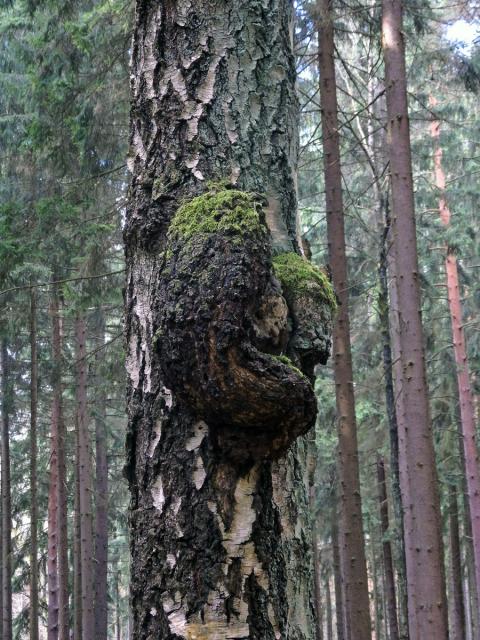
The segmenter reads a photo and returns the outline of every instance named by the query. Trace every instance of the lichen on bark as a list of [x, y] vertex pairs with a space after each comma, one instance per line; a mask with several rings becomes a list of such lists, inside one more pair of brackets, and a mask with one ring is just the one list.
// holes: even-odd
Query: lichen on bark
[[314, 424], [317, 410], [311, 379], [314, 365], [328, 358], [330, 326], [333, 307], [331, 287], [325, 275], [296, 254], [286, 254], [272, 259], [270, 238], [264, 215], [265, 198], [260, 195], [226, 188], [222, 185], [184, 203], [175, 214], [170, 224], [162, 274], [158, 284], [158, 313], [155, 317], [155, 345], [163, 373], [173, 392], [185, 400], [214, 430], [218, 447], [224, 456], [243, 461], [277, 457]]

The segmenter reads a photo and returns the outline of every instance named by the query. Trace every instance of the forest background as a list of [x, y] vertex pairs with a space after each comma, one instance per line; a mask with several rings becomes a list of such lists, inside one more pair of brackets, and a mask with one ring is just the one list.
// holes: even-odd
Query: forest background
[[[66, 583], [74, 628], [82, 605], [93, 610], [97, 638], [129, 639], [128, 487], [123, 476], [125, 434], [122, 311], [123, 259], [122, 228], [128, 185], [129, 54], [133, 14], [132, 3], [118, 0], [69, 2], [28, 0], [2, 4], [0, 15], [0, 317], [2, 404], [2, 637], [26, 638], [36, 618], [43, 638], [52, 613], [48, 595]], [[471, 544], [466, 509], [462, 457], [458, 433], [458, 395], [444, 273], [445, 245], [455, 250], [459, 270], [465, 330], [478, 425], [480, 388], [478, 182], [480, 163], [478, 4], [411, 0], [404, 5], [418, 240], [430, 397], [443, 518], [451, 626], [458, 625], [458, 566], [466, 638], [475, 638], [479, 625]], [[389, 638], [383, 543], [391, 541], [396, 559], [401, 552], [393, 506], [383, 353], [386, 311], [382, 277], [386, 225], [377, 192], [385, 190], [387, 170], [382, 156], [382, 63], [378, 5], [338, 3], [335, 7], [336, 59], [350, 292], [351, 326], [363, 510], [372, 622], [377, 640]], [[326, 265], [327, 255], [316, 29], [310, 3], [298, 1], [296, 33], [298, 91], [301, 102], [299, 188], [301, 232], [316, 264]], [[336, 556], [336, 464], [335, 396], [331, 366], [318, 368], [316, 388], [319, 410], [316, 433], [318, 455], [314, 501], [319, 611], [324, 638], [338, 637], [335, 591], [339, 580]], [[445, 229], [439, 215], [431, 124], [438, 122], [452, 223]], [[76, 579], [91, 557], [97, 558], [91, 569], [96, 602], [79, 604]], [[382, 530], [377, 470], [386, 467], [391, 528]], [[455, 565], [455, 541], [458, 537], [460, 557]], [[52, 494], [61, 495], [55, 506]]]

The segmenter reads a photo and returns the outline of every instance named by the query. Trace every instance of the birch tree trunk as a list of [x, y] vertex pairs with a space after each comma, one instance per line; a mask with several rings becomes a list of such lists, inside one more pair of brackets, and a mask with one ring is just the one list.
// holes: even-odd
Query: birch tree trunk
[[329, 260], [334, 285], [339, 301], [339, 308], [334, 328], [333, 347], [337, 413], [338, 447], [338, 483], [340, 511], [339, 525], [341, 570], [344, 583], [345, 628], [346, 640], [367, 640], [371, 638], [368, 585], [361, 502], [355, 405], [350, 337], [348, 282], [344, 222], [337, 99], [334, 57], [334, 35], [330, 0], [320, 0], [317, 5], [319, 50], [320, 91], [323, 142]]
[[305, 264], [297, 252], [295, 174], [297, 149], [295, 71], [292, 43], [293, 4], [286, 0], [235, 2], [231, 0], [174, 0], [160, 4], [137, 0], [132, 71], [131, 153], [128, 165], [133, 173], [125, 233], [127, 269], [126, 308], [129, 431], [127, 438], [127, 470], [132, 496], [130, 519], [132, 562], [131, 595], [134, 639], [225, 638], [313, 640], [315, 634], [309, 496], [308, 445], [302, 435], [314, 423], [315, 405], [311, 383], [286, 363], [271, 356], [283, 352], [282, 340], [287, 339], [287, 354], [310, 375], [316, 361], [325, 360], [329, 345], [327, 307], [315, 314], [316, 346], [306, 339], [304, 357], [292, 347], [304, 339], [285, 330], [286, 313], [293, 317], [296, 303], [291, 296], [288, 308], [272, 270], [272, 249]]
[[438, 486], [428, 401], [422, 326], [417, 252], [405, 64], [405, 50], [402, 27], [402, 4], [400, 0], [383, 0], [382, 29], [382, 42], [385, 64], [385, 78], [388, 124], [388, 136], [392, 198], [392, 245], [395, 267], [395, 285], [398, 304], [398, 341], [401, 369], [396, 392], [402, 394], [400, 405], [402, 416], [399, 420], [399, 442], [400, 467], [404, 515], [408, 592], [409, 635], [411, 640], [422, 640], [426, 638], [448, 639], [448, 631]]

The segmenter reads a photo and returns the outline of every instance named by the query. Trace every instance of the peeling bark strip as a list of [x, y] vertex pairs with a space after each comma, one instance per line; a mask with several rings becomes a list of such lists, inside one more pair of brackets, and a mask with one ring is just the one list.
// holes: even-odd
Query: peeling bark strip
[[[292, 4], [289, 0], [211, 1], [169, 0], [160, 4], [138, 0], [132, 62], [131, 169], [133, 174], [125, 234], [127, 263], [126, 320], [129, 425], [127, 473], [131, 486], [132, 593], [133, 639], [203, 639], [314, 640], [313, 618], [311, 544], [308, 516], [308, 441], [301, 436], [313, 423], [316, 409], [310, 380], [314, 364], [325, 359], [329, 346], [328, 330], [332, 312], [330, 284], [296, 254], [294, 175], [297, 149], [294, 57], [292, 53]], [[300, 297], [290, 290], [291, 276], [302, 285]], [[309, 305], [304, 327], [298, 321], [301, 306]], [[272, 254], [278, 250], [290, 252], [280, 261]]]

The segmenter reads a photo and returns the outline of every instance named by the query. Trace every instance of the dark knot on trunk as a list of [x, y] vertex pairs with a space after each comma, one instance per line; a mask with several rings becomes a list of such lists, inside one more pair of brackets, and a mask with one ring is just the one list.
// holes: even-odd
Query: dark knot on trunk
[[335, 300], [331, 286], [325, 275], [296, 254], [282, 254], [272, 259], [270, 236], [263, 217], [263, 200], [259, 195], [219, 187], [181, 206], [171, 223], [159, 283], [159, 305], [156, 311], [155, 343], [166, 385], [178, 396], [182, 398], [212, 427], [220, 453], [236, 460], [245, 460], [279, 456], [294, 440], [314, 425], [317, 409], [312, 383], [314, 365], [327, 360], [329, 354], [331, 323]]

